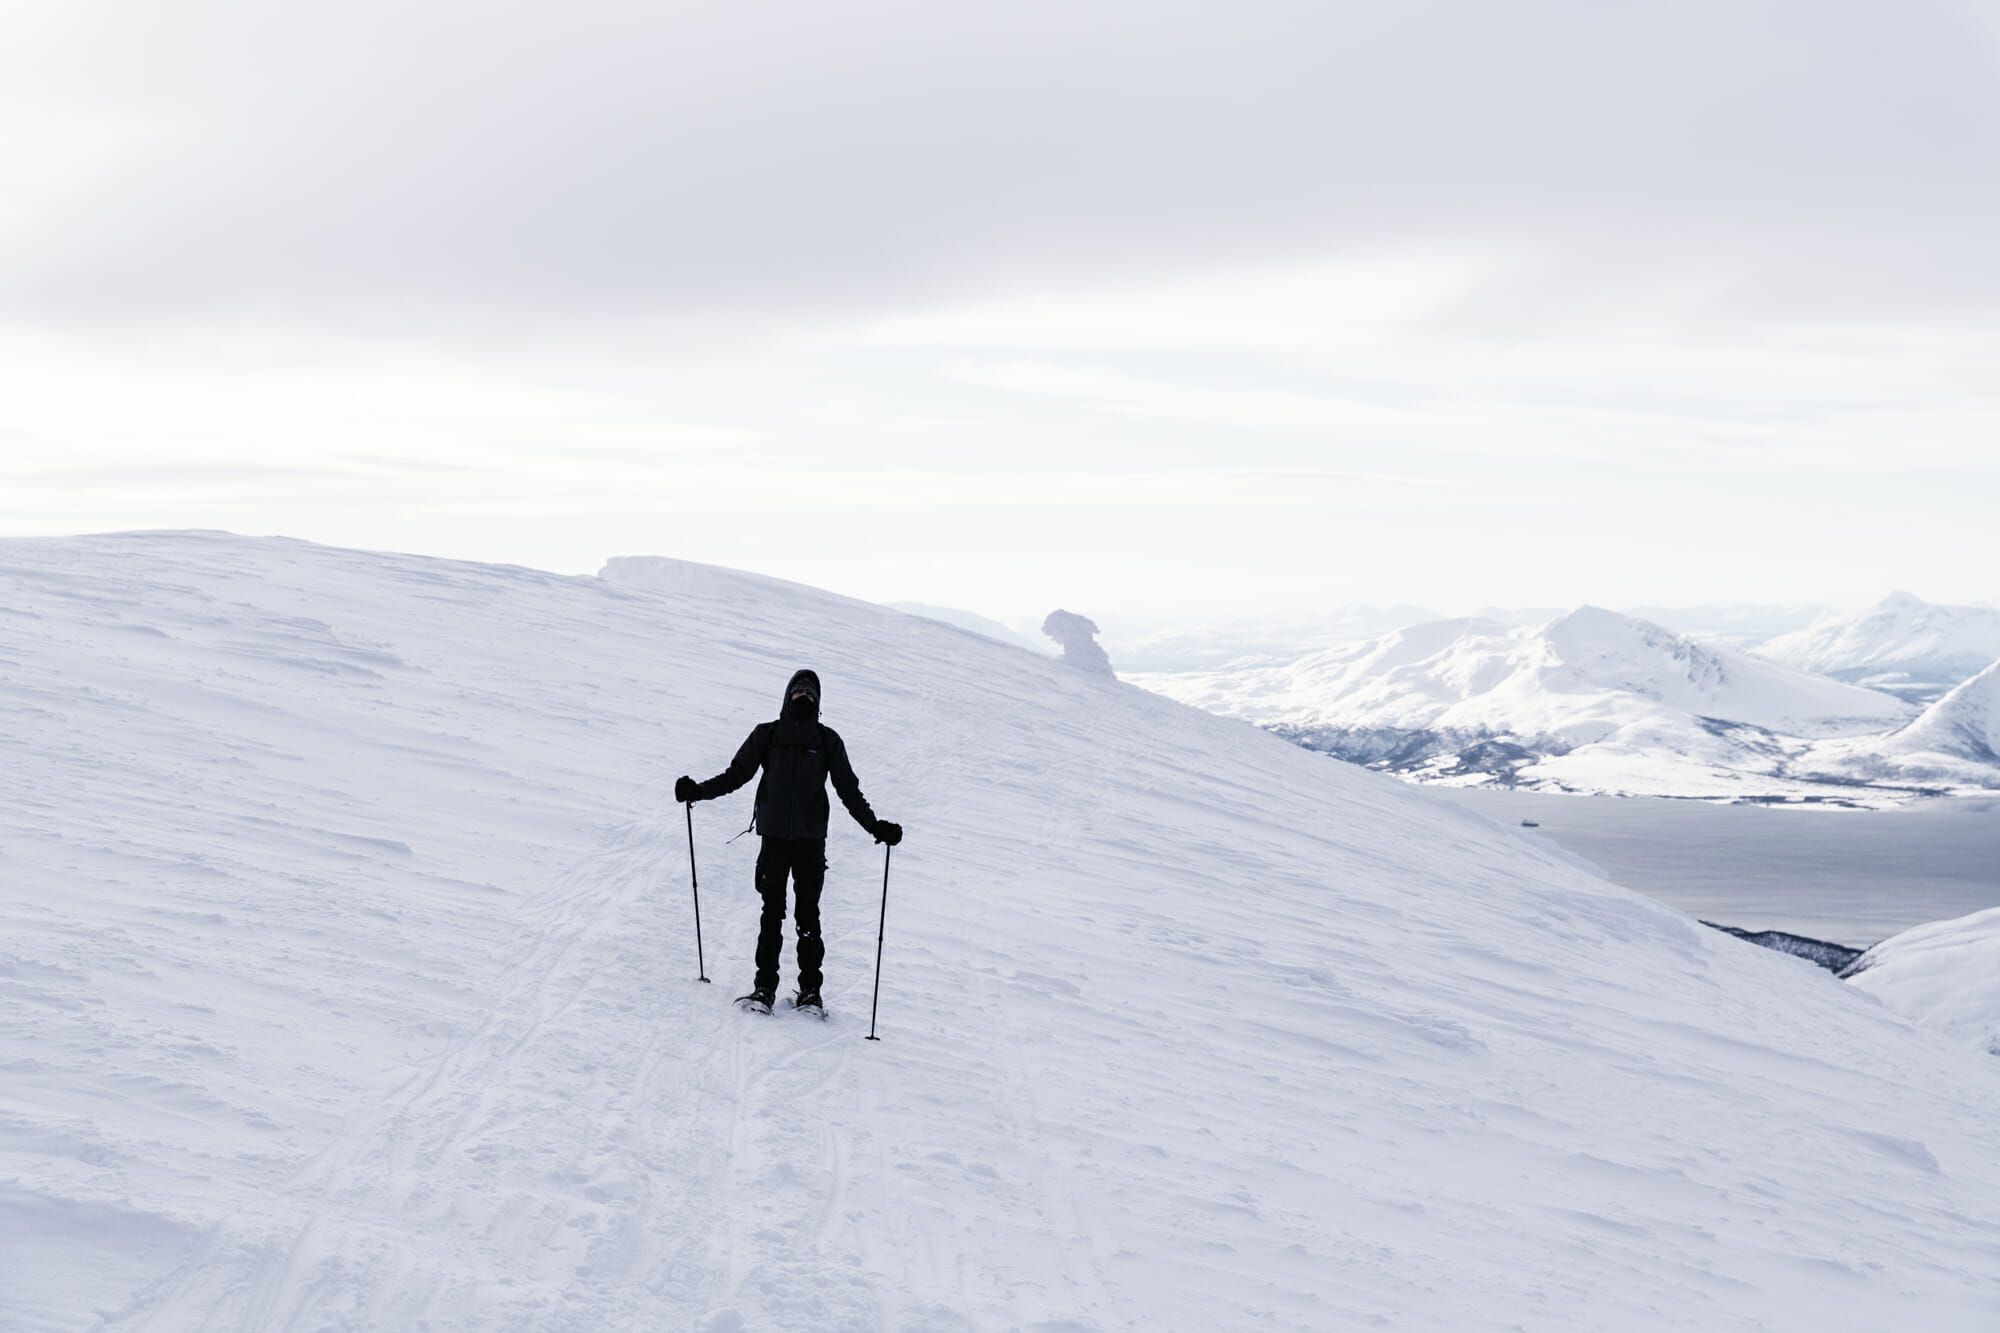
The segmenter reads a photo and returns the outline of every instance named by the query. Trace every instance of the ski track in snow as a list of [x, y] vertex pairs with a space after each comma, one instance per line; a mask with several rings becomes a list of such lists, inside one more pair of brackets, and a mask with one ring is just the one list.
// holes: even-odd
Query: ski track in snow
[[[1705, 931], [1525, 837], [1254, 731], [933, 623], [746, 575], [643, 561], [609, 581], [197, 534], [0, 544], [0, 714], [9, 760], [0, 788], [0, 1252], [12, 1257], [0, 1325], [29, 1329], [1481, 1329], [1795, 1328], [1985, 1330], [2000, 1324], [2000, 1076], [1810, 967]], [[829, 1019], [736, 1011], [757, 926], [747, 792], [695, 808], [709, 986], [696, 981], [684, 827], [671, 779], [718, 772], [796, 665], [816, 665], [871, 801], [911, 830], [892, 863], [879, 1045], [865, 1042], [883, 855], [836, 810], [825, 909]]]

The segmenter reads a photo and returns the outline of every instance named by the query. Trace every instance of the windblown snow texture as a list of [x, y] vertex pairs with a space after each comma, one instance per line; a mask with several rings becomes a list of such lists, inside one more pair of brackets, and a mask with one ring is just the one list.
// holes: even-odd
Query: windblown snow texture
[[[0, 1326], [24, 1330], [1251, 1329], [1991, 1329], [2000, 1323], [2000, 1065], [1917, 1029], [1815, 968], [1726, 937], [1604, 881], [1546, 844], [1247, 728], [912, 616], [718, 569], [640, 560], [605, 580], [205, 535], [152, 535], [0, 545], [0, 718]], [[711, 987], [697, 983], [678, 773], [727, 755], [801, 661], [817, 667], [870, 798], [910, 830], [892, 863], [879, 1045], [864, 1042], [883, 853], [856, 830], [835, 828], [825, 902], [830, 1019], [737, 1014], [757, 925], [745, 793], [695, 811]]]

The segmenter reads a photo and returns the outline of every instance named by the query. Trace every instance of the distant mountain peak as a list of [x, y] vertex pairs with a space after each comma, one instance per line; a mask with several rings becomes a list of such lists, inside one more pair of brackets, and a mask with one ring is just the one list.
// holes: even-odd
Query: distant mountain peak
[[1758, 656], [1838, 679], [1882, 689], [1921, 704], [1936, 700], [1953, 686], [1974, 676], [2000, 656], [2000, 610], [1981, 606], [1932, 603], [1898, 590], [1867, 610], [1824, 617], [1810, 627], [1768, 640], [1753, 650]]
[[1592, 604], [1585, 604], [1552, 621], [1551, 627], [1558, 625], [1573, 626], [1580, 628], [1621, 628], [1648, 623], [1625, 614]]

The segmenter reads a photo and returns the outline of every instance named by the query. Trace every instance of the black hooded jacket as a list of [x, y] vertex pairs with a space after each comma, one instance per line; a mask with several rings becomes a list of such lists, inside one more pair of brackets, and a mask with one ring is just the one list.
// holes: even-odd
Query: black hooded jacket
[[790, 695], [801, 680], [807, 681], [816, 696], [821, 689], [817, 675], [808, 669], [796, 672], [786, 686], [779, 719], [757, 725], [723, 773], [697, 785], [697, 799], [706, 800], [728, 794], [743, 786], [761, 766], [763, 773], [756, 795], [754, 827], [766, 838], [823, 838], [827, 835], [830, 807], [825, 788], [829, 778], [855, 821], [873, 836], [879, 823], [862, 792], [840, 736], [818, 721], [818, 703], [793, 702]]

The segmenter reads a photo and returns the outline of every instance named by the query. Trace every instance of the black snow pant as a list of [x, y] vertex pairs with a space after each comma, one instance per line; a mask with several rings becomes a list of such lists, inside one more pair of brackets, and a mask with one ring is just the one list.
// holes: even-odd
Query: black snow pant
[[792, 880], [795, 903], [799, 989], [814, 994], [821, 989], [824, 945], [820, 932], [819, 901], [826, 873], [825, 838], [791, 838], [763, 837], [756, 865], [756, 884], [763, 903], [757, 948], [755, 988], [775, 992], [778, 983], [788, 874]]

